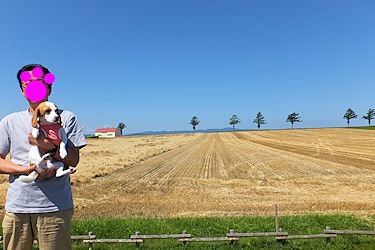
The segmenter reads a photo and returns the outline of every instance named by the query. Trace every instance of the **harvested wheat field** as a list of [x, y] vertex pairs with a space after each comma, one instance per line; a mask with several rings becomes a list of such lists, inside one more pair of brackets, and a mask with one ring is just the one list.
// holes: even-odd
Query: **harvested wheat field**
[[[375, 213], [375, 131], [351, 129], [301, 129], [289, 130], [207, 133], [130, 137], [111, 139], [89, 139], [87, 147], [81, 150], [81, 161], [72, 179], [75, 202], [75, 217], [107, 216], [183, 217], [223, 215], [270, 215], [274, 213], [274, 204], [278, 203], [282, 214], [289, 214], [341, 212], [368, 215]], [[3, 183], [1, 189], [7, 186]]]

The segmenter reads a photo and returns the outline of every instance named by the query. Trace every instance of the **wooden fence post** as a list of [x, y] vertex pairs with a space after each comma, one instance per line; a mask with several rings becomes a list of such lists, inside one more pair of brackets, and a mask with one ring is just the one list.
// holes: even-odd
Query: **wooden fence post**
[[[89, 250], [93, 250], [93, 243], [88, 243], [89, 247]], [[92, 232], [89, 232], [89, 240], [91, 238], [92, 234]]]
[[[235, 231], [234, 230], [230, 230], [230, 233], [235, 233]], [[231, 241], [230, 244], [233, 245], [235, 241]]]
[[[135, 233], [136, 237], [137, 236], [141, 233], [137, 231]], [[136, 247], [138, 248], [139, 247], [139, 243], [137, 241], [136, 243]]]
[[278, 213], [278, 204], [276, 204], [275, 207], [275, 222], [276, 232], [279, 232], [279, 228]]

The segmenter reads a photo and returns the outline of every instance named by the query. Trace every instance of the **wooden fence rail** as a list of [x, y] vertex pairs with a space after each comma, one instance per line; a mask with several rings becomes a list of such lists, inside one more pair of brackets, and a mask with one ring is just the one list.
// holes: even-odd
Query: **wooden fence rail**
[[324, 231], [325, 234], [330, 234], [347, 235], [365, 235], [374, 236], [375, 238], [375, 231], [357, 230], [331, 230], [330, 227], [326, 227], [326, 229]]
[[[329, 240], [338, 236], [336, 235], [366, 235], [375, 237], [375, 231], [357, 230], [332, 230], [328, 227], [324, 230], [322, 234], [291, 235], [287, 232], [283, 232], [281, 228], [279, 228], [278, 211], [278, 207], [276, 204], [275, 209], [275, 232], [236, 232], [235, 230], [231, 230], [223, 237], [193, 237], [185, 231], [180, 234], [158, 234], [146, 235], [136, 232], [128, 238], [120, 239], [97, 239], [95, 235], [91, 232], [86, 235], [71, 236], [71, 240], [86, 243], [88, 244], [89, 250], [93, 250], [94, 244], [105, 243], [113, 243], [134, 244], [138, 245], [146, 240], [153, 240], [174, 239], [184, 244], [191, 242], [229, 242], [232, 244], [239, 241], [241, 238], [256, 237], [273, 237], [276, 241], [295, 240], [320, 239], [318, 238]], [[2, 244], [2, 236], [0, 236], [0, 244]], [[33, 242], [37, 244], [37, 241]]]
[[150, 239], [174, 239], [187, 238], [191, 238], [191, 234], [187, 234], [185, 230], [182, 234], [168, 234], [150, 235], [140, 235], [139, 232], [135, 232], [135, 234], [130, 236], [131, 239], [145, 239], [143, 240]]
[[328, 240], [332, 238], [338, 237], [337, 236], [337, 234], [308, 234], [306, 235], [296, 235], [280, 236], [276, 237], [276, 240], [298, 240], [311, 239], [324, 238]]
[[71, 240], [74, 241], [81, 241], [85, 240], [96, 239], [96, 235], [95, 235], [91, 232], [89, 232], [88, 235], [83, 235], [71, 236]]
[[235, 241], [239, 241], [241, 239], [238, 237], [198, 237], [196, 238], [190, 238], [178, 239], [178, 241], [183, 243], [185, 244], [188, 242], [215, 242], [226, 241], [230, 241], [232, 245]]
[[[89, 232], [88, 235], [79, 235], [71, 236], [71, 241], [80, 242], [84, 242], [84, 240], [91, 240], [96, 239], [96, 235], [95, 235], [91, 232]], [[3, 238], [1, 235], [0, 237], [0, 244], [1, 246], [3, 242]], [[34, 239], [33, 244], [38, 244], [38, 242], [39, 241], [35, 240]]]
[[256, 232], [238, 233], [234, 231], [232, 229], [229, 234], [228, 232], [226, 235], [228, 237], [238, 237], [242, 238], [251, 237], [271, 237], [284, 236], [288, 236], [288, 233], [286, 232]]

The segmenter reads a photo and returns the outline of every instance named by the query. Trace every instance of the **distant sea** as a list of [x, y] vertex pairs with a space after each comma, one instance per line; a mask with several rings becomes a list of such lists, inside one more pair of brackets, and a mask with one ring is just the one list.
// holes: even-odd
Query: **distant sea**
[[[187, 130], [167, 131], [147, 131], [134, 133], [123, 135], [124, 136], [137, 136], [148, 135], [177, 134], [183, 134], [198, 133], [202, 133], [223, 132], [229, 132], [233, 131], [233, 128], [229, 127], [225, 128], [213, 129], [198, 130], [192, 131], [194, 130]], [[311, 129], [332, 128], [343, 128], [341, 127], [316, 127], [312, 128], [294, 128], [295, 130], [304, 129]], [[235, 131], [256, 131], [259, 129], [235, 129]], [[260, 130], [284, 130], [289, 129], [291, 128], [273, 129], [265, 129], [261, 128]], [[85, 138], [96, 137], [92, 134], [85, 134]], [[363, 128], [361, 127], [356, 127], [354, 126], [350, 128]]]
[[[134, 136], [149, 135], [168, 134], [180, 134], [199, 133], [219, 132], [224, 132], [233, 131], [233, 128], [223, 128], [219, 129], [214, 129], [198, 130], [192, 131], [194, 130], [188, 130], [168, 131], [147, 131], [134, 133], [123, 135], [124, 136]], [[86, 138], [95, 137], [94, 135], [90, 134], [85, 134], [85, 136]], [[249, 130], [241, 129], [235, 129], [235, 131], [247, 131]]]

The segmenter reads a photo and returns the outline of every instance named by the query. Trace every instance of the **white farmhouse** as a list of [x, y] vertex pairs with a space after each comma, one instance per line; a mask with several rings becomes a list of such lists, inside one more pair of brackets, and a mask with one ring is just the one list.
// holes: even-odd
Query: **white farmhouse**
[[119, 128], [99, 128], [95, 130], [95, 136], [98, 136], [100, 138], [113, 138], [119, 136], [120, 136], [121, 133]]

